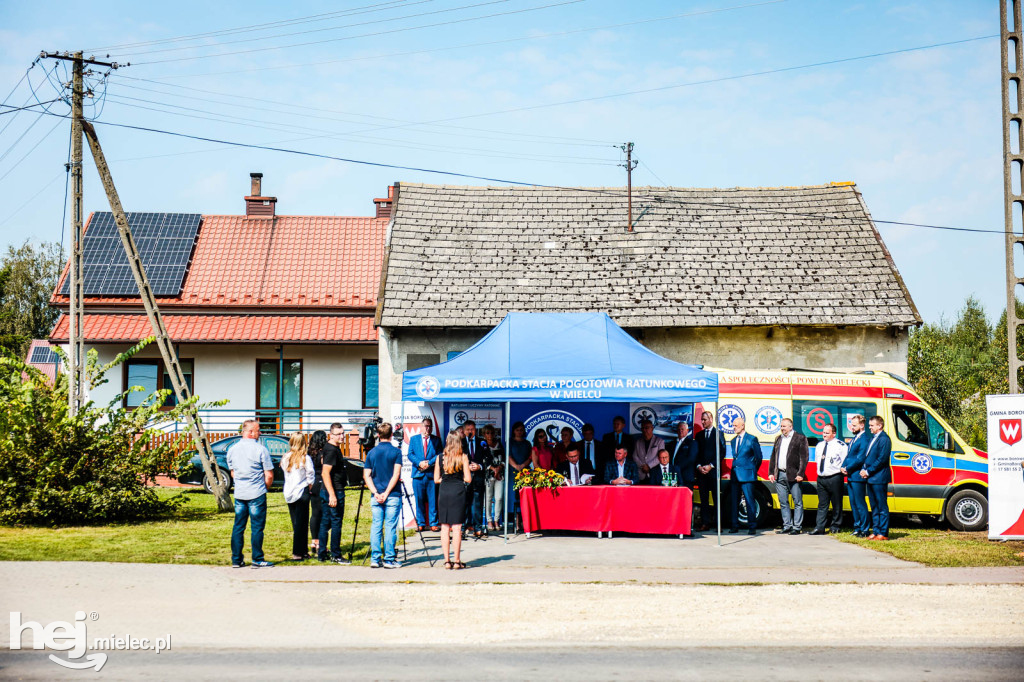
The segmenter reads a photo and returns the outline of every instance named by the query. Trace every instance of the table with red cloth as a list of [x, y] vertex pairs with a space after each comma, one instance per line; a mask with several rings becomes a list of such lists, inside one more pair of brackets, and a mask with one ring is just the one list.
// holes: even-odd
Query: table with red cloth
[[519, 491], [524, 532], [529, 533], [540, 529], [577, 530], [599, 532], [621, 532], [675, 535], [689, 535], [691, 531], [692, 491], [687, 487], [598, 485], [594, 486], [565, 486], [556, 490], [523, 488]]

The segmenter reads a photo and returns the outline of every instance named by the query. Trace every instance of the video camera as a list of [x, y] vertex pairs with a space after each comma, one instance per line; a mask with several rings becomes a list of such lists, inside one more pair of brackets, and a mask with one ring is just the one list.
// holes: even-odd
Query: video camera
[[380, 417], [376, 415], [363, 427], [362, 435], [358, 441], [360, 445], [363, 449], [368, 451], [375, 446], [377, 438], [377, 428], [384, 420]]

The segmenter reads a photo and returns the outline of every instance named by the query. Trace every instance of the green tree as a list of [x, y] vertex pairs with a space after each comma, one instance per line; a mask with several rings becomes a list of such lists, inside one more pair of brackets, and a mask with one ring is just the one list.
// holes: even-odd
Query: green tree
[[56, 286], [63, 264], [60, 246], [52, 242], [35, 245], [27, 241], [19, 247], [9, 246], [6, 254], [0, 262], [0, 351], [16, 357], [23, 357], [31, 340], [35, 338], [46, 338], [60, 314], [58, 310], [49, 306], [49, 299]]
[[[121, 409], [121, 394], [104, 407], [89, 402], [73, 417], [67, 410], [67, 376], [61, 373], [52, 384], [46, 376], [17, 357], [0, 357], [0, 523], [57, 526], [141, 520], [166, 515], [184, 500], [179, 496], [162, 501], [147, 484], [156, 474], [172, 470], [187, 457], [176, 455], [169, 440], [155, 446], [153, 437], [162, 425], [180, 418], [197, 403], [195, 397], [165, 412], [162, 406], [170, 391], [158, 391], [146, 398], [140, 406], [131, 410]], [[85, 375], [91, 389], [106, 382], [107, 371], [127, 360], [153, 340], [149, 338], [103, 366], [98, 363], [96, 350], [89, 350]]]

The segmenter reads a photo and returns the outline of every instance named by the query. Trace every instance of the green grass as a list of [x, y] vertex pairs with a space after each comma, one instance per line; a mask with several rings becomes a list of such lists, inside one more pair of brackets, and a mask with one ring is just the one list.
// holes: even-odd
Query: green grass
[[[99, 561], [178, 564], [230, 564], [230, 539], [233, 517], [232, 513], [218, 513], [213, 496], [193, 489], [184, 491], [187, 502], [168, 520], [129, 524], [52, 528], [34, 528], [0, 527], [0, 560], [13, 561], [53, 560], [68, 561]], [[291, 556], [291, 524], [287, 506], [281, 492], [268, 495], [268, 514], [264, 542], [265, 559], [281, 563]], [[369, 550], [370, 500], [367, 493], [363, 501], [353, 559], [359, 563]], [[342, 530], [342, 548], [346, 556], [351, 544], [359, 490], [350, 490], [346, 492], [345, 518]], [[157, 489], [161, 497], [170, 497], [183, 491], [179, 489]], [[245, 543], [246, 562], [250, 559], [249, 533], [247, 528]], [[304, 562], [289, 562], [290, 565], [320, 565], [315, 559]]]
[[987, 539], [987, 532], [963, 532], [920, 527], [908, 521], [890, 529], [889, 542], [872, 541], [853, 537], [845, 532], [836, 537], [842, 541], [889, 554], [899, 559], [916, 562], [929, 566], [938, 567], [1024, 566], [1024, 541], [992, 541]]

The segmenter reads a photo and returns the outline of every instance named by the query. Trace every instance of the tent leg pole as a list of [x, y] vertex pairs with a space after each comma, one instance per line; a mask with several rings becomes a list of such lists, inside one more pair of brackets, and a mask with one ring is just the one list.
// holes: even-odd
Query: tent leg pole
[[716, 430], [715, 434], [716, 464], [716, 486], [717, 490], [716, 501], [717, 531], [717, 538], [718, 546], [721, 546], [722, 523], [721, 514], [722, 505], [721, 486], [721, 461], [720, 442], [719, 435], [717, 431], [717, 414], [718, 404], [716, 400], [714, 404], [713, 423]]
[[[505, 509], [502, 510], [504, 543], [508, 544], [508, 522], [509, 496], [514, 493], [513, 487], [508, 486], [510, 466], [510, 451], [511, 437], [509, 423], [510, 425], [510, 402], [505, 402], [504, 436], [506, 445], [505, 452], [505, 470], [504, 479], [502, 483], [506, 489], [502, 498]], [[514, 513], [515, 502], [513, 498], [511, 505]]]

